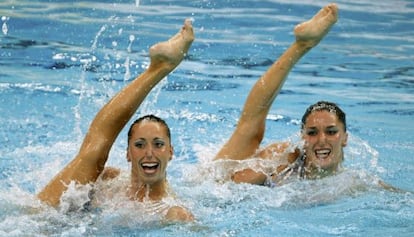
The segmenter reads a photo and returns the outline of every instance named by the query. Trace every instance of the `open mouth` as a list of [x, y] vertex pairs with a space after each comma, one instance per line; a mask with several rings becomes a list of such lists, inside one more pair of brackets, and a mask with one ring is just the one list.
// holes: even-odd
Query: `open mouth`
[[316, 150], [315, 153], [316, 157], [319, 159], [324, 159], [328, 158], [331, 152], [331, 150], [329, 149], [318, 149], [320, 150]]
[[141, 163], [141, 166], [145, 173], [148, 174], [152, 174], [156, 172], [159, 166], [159, 163], [155, 162], [149, 162], [145, 163]]

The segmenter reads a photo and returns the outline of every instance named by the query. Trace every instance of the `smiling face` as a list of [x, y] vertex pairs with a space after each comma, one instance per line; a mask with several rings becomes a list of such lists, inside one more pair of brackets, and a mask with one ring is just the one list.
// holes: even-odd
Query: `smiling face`
[[131, 126], [130, 135], [128, 143], [127, 158], [132, 164], [132, 180], [134, 183], [155, 185], [154, 184], [165, 182], [166, 178], [166, 170], [168, 162], [172, 159], [173, 149], [170, 142], [170, 138], [168, 134], [166, 125], [159, 122], [147, 119], [145, 119]]
[[315, 110], [308, 114], [302, 129], [302, 137], [305, 141], [306, 163], [307, 167], [311, 168], [311, 170], [318, 170], [327, 173], [331, 173], [336, 171], [343, 159], [343, 147], [346, 147], [348, 135], [345, 130], [345, 125], [340, 121], [335, 113], [327, 110]]

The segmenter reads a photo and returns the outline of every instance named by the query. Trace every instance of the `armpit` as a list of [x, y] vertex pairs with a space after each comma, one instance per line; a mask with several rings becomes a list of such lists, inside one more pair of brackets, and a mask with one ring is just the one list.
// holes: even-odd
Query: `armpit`
[[104, 181], [107, 180], [113, 179], [117, 177], [120, 173], [120, 169], [112, 167], [105, 167], [103, 171], [100, 175], [100, 179]]

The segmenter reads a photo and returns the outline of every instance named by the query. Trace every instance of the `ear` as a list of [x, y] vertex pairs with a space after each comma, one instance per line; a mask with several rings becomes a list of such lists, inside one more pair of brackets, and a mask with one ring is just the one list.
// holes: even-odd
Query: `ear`
[[169, 160], [171, 161], [173, 157], [174, 153], [174, 149], [172, 145], [170, 147], [170, 156]]
[[131, 162], [131, 159], [129, 150], [129, 146], [127, 147], [126, 158], [128, 162]]
[[343, 147], [347, 146], [348, 140], [348, 134], [349, 133], [345, 132], [343, 141], [342, 142], [342, 147]]

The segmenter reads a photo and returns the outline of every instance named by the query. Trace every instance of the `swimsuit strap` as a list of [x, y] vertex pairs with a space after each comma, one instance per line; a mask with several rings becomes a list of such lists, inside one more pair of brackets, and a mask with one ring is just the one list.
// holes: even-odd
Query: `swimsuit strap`
[[301, 151], [301, 155], [298, 157], [294, 163], [297, 163], [298, 176], [302, 179], [305, 178], [305, 167], [306, 153], [303, 151]]
[[298, 178], [303, 179], [305, 178], [305, 164], [306, 156], [305, 152], [301, 151], [301, 153], [296, 160], [292, 163], [287, 165], [287, 167], [280, 172], [274, 176], [276, 174], [273, 174], [267, 177], [265, 183], [266, 186], [274, 187], [275, 186], [282, 181], [285, 180], [290, 177], [292, 173], [296, 172], [298, 174]]

